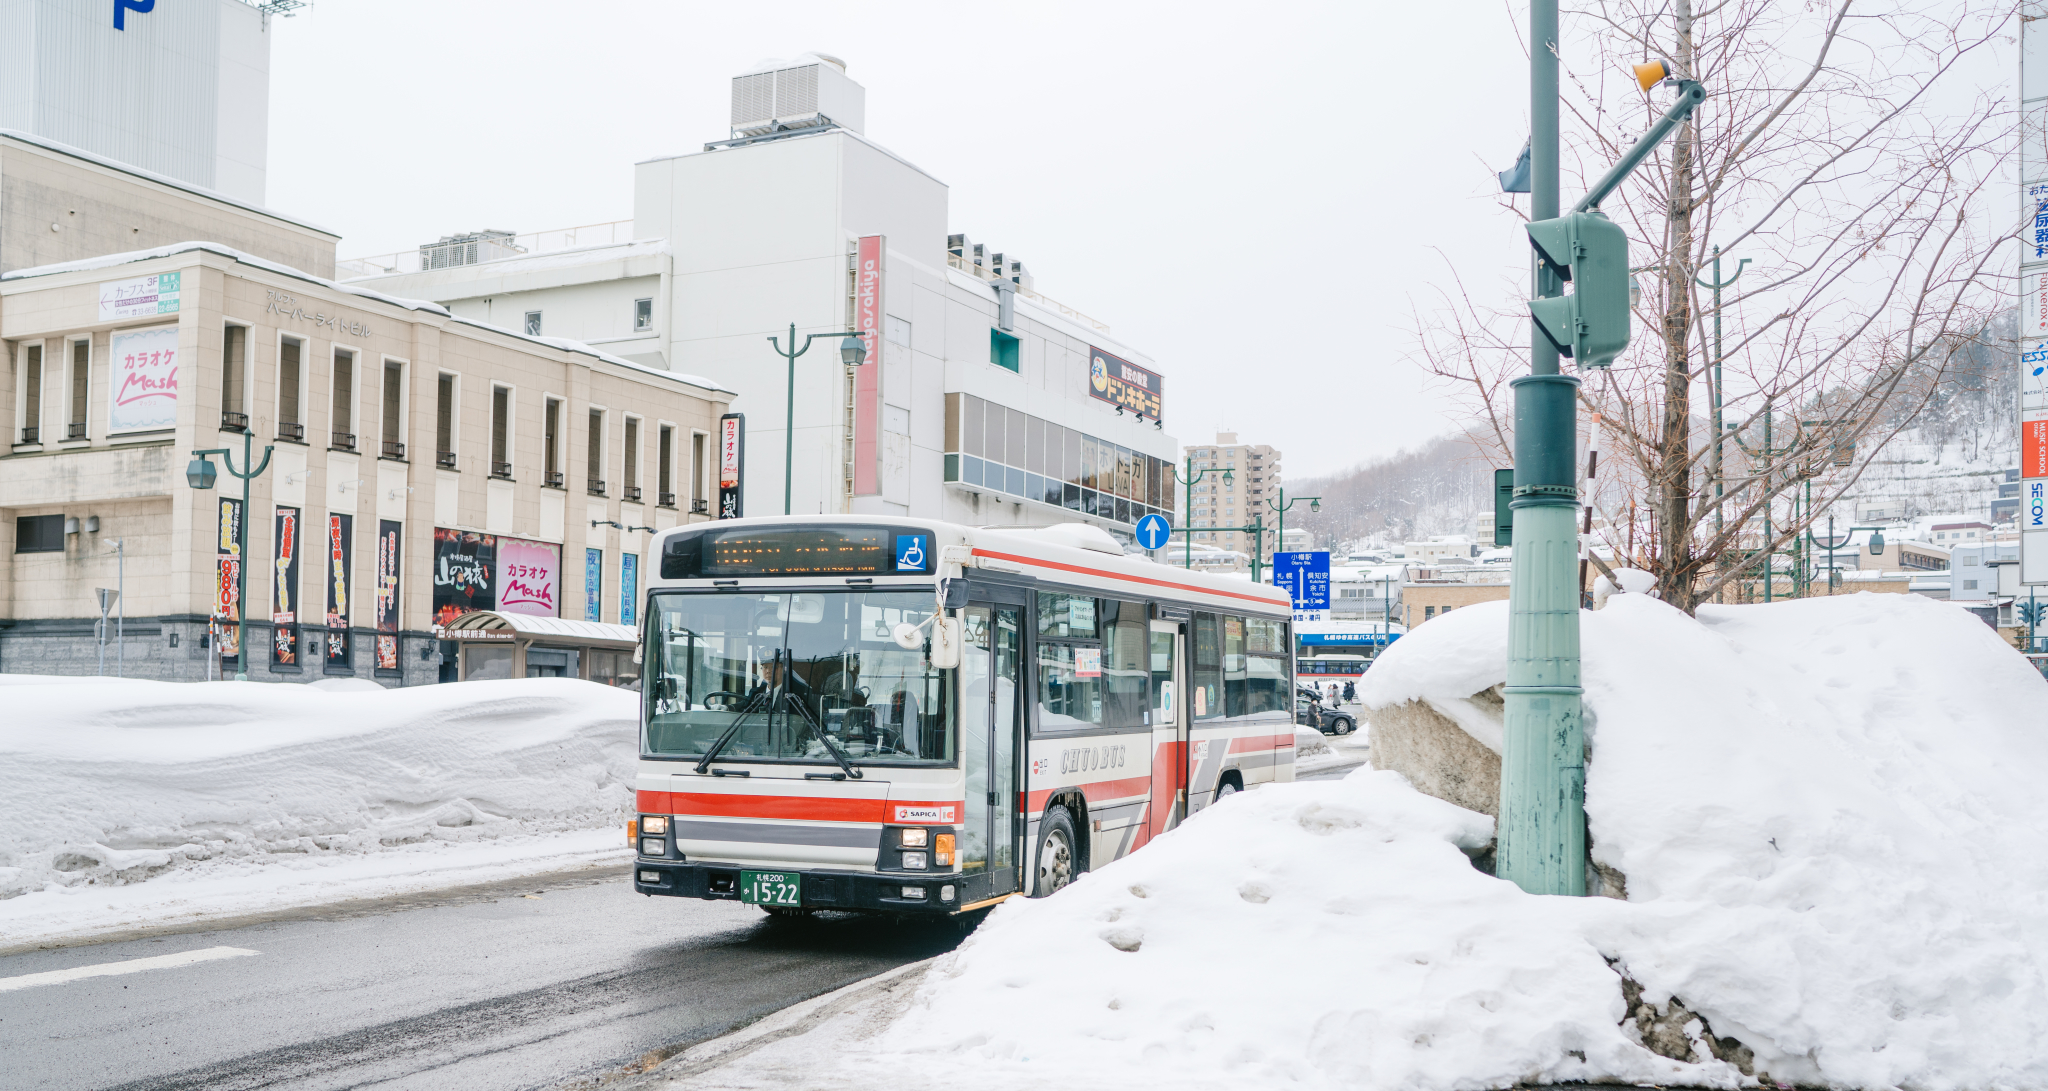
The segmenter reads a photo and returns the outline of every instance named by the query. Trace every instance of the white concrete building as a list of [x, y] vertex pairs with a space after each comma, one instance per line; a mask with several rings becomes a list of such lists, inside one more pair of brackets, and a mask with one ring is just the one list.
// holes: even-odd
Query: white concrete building
[[[1146, 512], [1174, 509], [1169, 463], [1178, 447], [1160, 425], [1163, 382], [1149, 357], [1112, 337], [1108, 326], [1039, 295], [1023, 264], [948, 231], [948, 185], [861, 134], [863, 95], [835, 58], [810, 55], [733, 80], [733, 138], [636, 164], [633, 220], [529, 237], [494, 231], [452, 236], [412, 252], [341, 262], [340, 275], [361, 287], [443, 303], [460, 316], [546, 337], [571, 337], [636, 362], [707, 376], [739, 393], [732, 408], [746, 415], [745, 514], [866, 513], [926, 516], [982, 525], [1088, 521], [1128, 540], [1131, 525]], [[859, 369], [841, 364], [839, 333], [860, 326], [871, 355]], [[793, 326], [797, 345], [823, 334], [791, 368], [769, 338], [787, 348]]]
[[[0, 128], [66, 145], [254, 205], [264, 201], [267, 146], [271, 13], [243, 0], [83, 3], [72, 0], [0, 0]], [[271, 3], [272, 10], [303, 5]]]

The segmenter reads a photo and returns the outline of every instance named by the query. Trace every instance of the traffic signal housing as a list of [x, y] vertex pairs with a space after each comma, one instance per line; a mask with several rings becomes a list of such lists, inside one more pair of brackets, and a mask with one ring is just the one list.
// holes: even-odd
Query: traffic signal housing
[[1573, 212], [1561, 217], [1528, 223], [1526, 227], [1537, 255], [1555, 267], [1560, 277], [1574, 286], [1570, 294], [1528, 302], [1534, 322], [1561, 354], [1572, 359], [1582, 368], [1608, 367], [1629, 342], [1628, 243], [1623, 229], [1597, 212]]

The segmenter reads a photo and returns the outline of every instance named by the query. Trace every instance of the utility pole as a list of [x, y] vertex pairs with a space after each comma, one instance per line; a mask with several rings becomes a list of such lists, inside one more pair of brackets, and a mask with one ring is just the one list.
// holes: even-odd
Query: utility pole
[[238, 526], [235, 591], [237, 610], [236, 627], [237, 681], [246, 681], [250, 651], [246, 643], [246, 575], [248, 567], [248, 530], [251, 519], [251, 501], [250, 482], [264, 472], [271, 460], [274, 447], [266, 444], [261, 462], [251, 469], [252, 437], [245, 427], [242, 469], [236, 469], [230, 449], [196, 450], [187, 470], [188, 484], [196, 490], [211, 490], [217, 474], [208, 457], [219, 454], [228, 473], [242, 482], [242, 504]]
[[1724, 281], [1721, 277], [1720, 247], [1716, 244], [1712, 251], [1713, 281], [1702, 280], [1696, 273], [1694, 278], [1697, 283], [1712, 290], [1714, 317], [1714, 354], [1710, 385], [1711, 425], [1714, 442], [1711, 459], [1711, 472], [1714, 483], [1715, 505], [1715, 528], [1717, 537], [1723, 532], [1723, 448], [1724, 442], [1722, 365], [1723, 361], [1721, 291], [1736, 282], [1751, 259], [1740, 259], [1735, 272]]
[[823, 337], [842, 337], [841, 350], [842, 362], [849, 367], [862, 365], [867, 355], [867, 347], [858, 331], [807, 334], [800, 348], [797, 344], [795, 326], [792, 322], [789, 327], [789, 349], [783, 349], [779, 338], [772, 336], [768, 338], [777, 353], [785, 357], [788, 365], [786, 393], [785, 462], [785, 482], [784, 515], [791, 514], [793, 470], [794, 395], [796, 358], [806, 353], [814, 340]]

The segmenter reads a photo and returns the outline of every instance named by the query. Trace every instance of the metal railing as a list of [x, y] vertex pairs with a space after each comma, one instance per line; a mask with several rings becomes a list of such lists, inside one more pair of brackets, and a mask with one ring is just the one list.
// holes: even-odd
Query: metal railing
[[288, 422], [279, 422], [277, 426], [277, 438], [303, 442], [305, 434], [305, 428], [302, 423]]
[[[1017, 285], [1016, 294], [1055, 311], [1063, 316], [1100, 332], [1109, 333], [1110, 326], [1075, 309], [1043, 295], [1035, 290]], [[948, 253], [948, 266], [985, 280], [991, 279], [985, 267], [977, 267], [970, 260]]]
[[544, 475], [544, 488], [564, 488], [564, 473], [559, 471], [547, 471]]
[[221, 418], [221, 429], [229, 431], [246, 432], [248, 428], [248, 414], [240, 412], [223, 411]]
[[86, 422], [73, 422], [68, 425], [66, 438], [70, 440], [76, 440], [88, 438], [87, 434], [88, 430]]
[[354, 451], [358, 445], [356, 435], [352, 433], [332, 432], [330, 436], [330, 449], [345, 451]]
[[642, 490], [640, 486], [628, 485], [623, 488], [622, 495], [623, 499], [631, 501], [640, 501], [642, 498]]
[[386, 459], [401, 460], [405, 459], [406, 446], [403, 442], [384, 440], [381, 444], [381, 457]]
[[40, 429], [36, 427], [24, 427], [21, 432], [20, 444], [24, 445], [40, 443]]
[[675, 504], [675, 494], [672, 492], [659, 492], [657, 498], [658, 506], [674, 508]]
[[508, 462], [501, 462], [493, 460], [491, 464], [491, 476], [508, 480], [512, 479], [512, 464]]
[[606, 495], [606, 483], [603, 479], [589, 478], [587, 481], [587, 490], [590, 495], [602, 496]]
[[455, 452], [449, 451], [438, 451], [436, 460], [439, 466], [453, 470], [457, 465], [457, 457]]
[[708, 514], [709, 510], [708, 499], [693, 499], [691, 502], [690, 511], [694, 514]]
[[479, 238], [441, 244], [428, 244], [406, 251], [340, 260], [336, 264], [337, 279], [416, 273], [429, 268], [445, 268], [479, 264], [537, 253], [633, 241], [633, 219], [518, 234], [507, 238]]

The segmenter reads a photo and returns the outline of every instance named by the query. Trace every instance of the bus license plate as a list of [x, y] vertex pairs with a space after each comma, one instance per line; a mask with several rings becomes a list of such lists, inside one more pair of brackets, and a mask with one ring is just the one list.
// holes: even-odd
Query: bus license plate
[[791, 872], [773, 872], [741, 871], [740, 898], [743, 903], [777, 906], [800, 906], [800, 874]]

